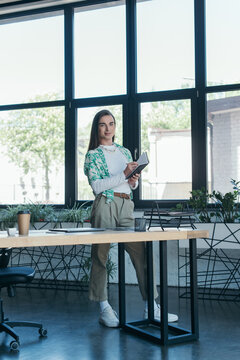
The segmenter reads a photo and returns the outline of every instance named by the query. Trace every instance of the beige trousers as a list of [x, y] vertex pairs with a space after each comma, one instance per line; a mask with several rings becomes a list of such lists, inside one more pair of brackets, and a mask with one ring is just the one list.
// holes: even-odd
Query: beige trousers
[[[133, 212], [134, 204], [131, 200], [115, 197], [113, 201], [109, 203], [106, 203], [106, 196], [99, 195], [94, 201], [91, 216], [91, 223], [92, 227], [102, 227], [106, 228], [123, 227], [132, 227], [134, 224]], [[108, 299], [107, 290], [107, 277], [106, 264], [110, 248], [110, 244], [94, 244], [91, 251], [92, 263], [89, 288], [89, 299], [95, 301], [103, 301]], [[147, 277], [145, 243], [140, 242], [138, 243], [125, 243], [125, 250], [128, 252], [135, 269], [140, 290], [143, 300], [147, 300]], [[158, 297], [156, 286], [154, 286], [154, 298]]]

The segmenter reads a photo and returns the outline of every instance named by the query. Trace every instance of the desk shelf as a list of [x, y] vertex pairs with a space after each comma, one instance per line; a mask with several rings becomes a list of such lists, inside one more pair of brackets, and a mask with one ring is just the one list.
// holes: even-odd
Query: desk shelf
[[177, 229], [185, 227], [195, 229], [195, 224], [194, 226], [195, 218], [195, 212], [187, 210], [188, 211], [165, 211], [161, 210], [159, 206], [161, 204], [157, 201], [152, 202], [152, 208], [153, 209], [144, 211], [144, 218], [146, 218], [148, 225], [148, 230], [152, 227], [161, 227], [163, 231], [167, 228], [177, 228]]

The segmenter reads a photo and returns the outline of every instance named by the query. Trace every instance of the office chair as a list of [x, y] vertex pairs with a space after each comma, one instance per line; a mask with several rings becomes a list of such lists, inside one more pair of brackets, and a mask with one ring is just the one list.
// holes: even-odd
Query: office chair
[[[2, 288], [6, 286], [8, 293], [9, 298], [14, 296], [14, 290], [13, 285], [20, 284], [25, 284], [31, 282], [33, 278], [35, 273], [34, 269], [27, 267], [19, 267], [21, 266], [13, 267], [8, 267], [9, 260], [11, 255], [11, 248], [6, 249], [0, 249], [0, 294]], [[43, 337], [47, 335], [47, 330], [43, 328], [42, 324], [38, 323], [22, 321], [20, 322], [10, 321], [6, 318], [4, 318], [3, 306], [3, 302], [0, 297], [0, 332], [4, 332], [12, 336], [14, 339], [10, 344], [10, 349], [14, 351], [18, 350], [20, 345], [19, 337], [13, 328], [16, 327], [35, 327], [39, 329], [39, 334]]]

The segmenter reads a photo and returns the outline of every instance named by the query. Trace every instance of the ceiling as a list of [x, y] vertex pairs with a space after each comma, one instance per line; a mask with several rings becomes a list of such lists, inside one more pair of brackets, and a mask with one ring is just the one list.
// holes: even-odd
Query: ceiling
[[14, 2], [18, 2], [22, 0], [12, 0], [8, 1], [0, 0], [0, 5], [3, 4], [9, 4]]
[[17, 0], [10, 0], [6, 1], [4, 0], [0, 0], [0, 15], [7, 14], [14, 12], [24, 11], [34, 9], [38, 9], [44, 7], [49, 7], [53, 6], [66, 4], [76, 2], [86, 1], [84, 0], [35, 0], [31, 1]]

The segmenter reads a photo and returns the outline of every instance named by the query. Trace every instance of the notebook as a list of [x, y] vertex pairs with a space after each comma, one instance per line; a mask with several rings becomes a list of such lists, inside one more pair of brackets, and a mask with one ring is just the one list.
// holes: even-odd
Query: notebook
[[126, 178], [127, 179], [131, 178], [133, 175], [138, 174], [146, 167], [149, 163], [148, 157], [146, 152], [143, 152], [137, 161], [138, 165]]
[[56, 232], [74, 233], [80, 232], [78, 233], [87, 232], [92, 232], [103, 231], [106, 229], [104, 228], [96, 228], [85, 227], [81, 228], [61, 228], [49, 229], [49, 231]]

